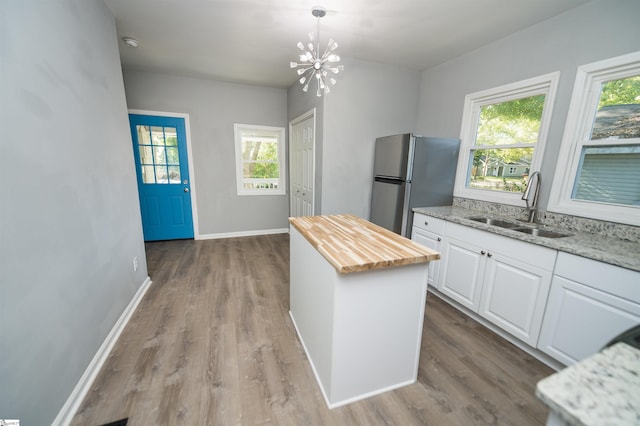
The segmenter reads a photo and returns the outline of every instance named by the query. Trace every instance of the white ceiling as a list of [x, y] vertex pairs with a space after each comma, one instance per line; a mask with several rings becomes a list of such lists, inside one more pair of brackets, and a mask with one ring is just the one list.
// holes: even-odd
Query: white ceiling
[[126, 46], [120, 41], [121, 60], [125, 69], [156, 71], [235, 82], [286, 88], [296, 80], [295, 70], [289, 69], [289, 62], [297, 60], [296, 42], [308, 42], [308, 32], [316, 30], [316, 19], [311, 13], [312, 6], [320, 4], [328, 10], [327, 16], [320, 19], [321, 48], [325, 47], [330, 36], [340, 44], [337, 53], [344, 57], [398, 65], [417, 70], [426, 69], [590, 1], [586, 0], [104, 0], [115, 17], [119, 37], [128, 36], [136, 38], [141, 45], [135, 49]]

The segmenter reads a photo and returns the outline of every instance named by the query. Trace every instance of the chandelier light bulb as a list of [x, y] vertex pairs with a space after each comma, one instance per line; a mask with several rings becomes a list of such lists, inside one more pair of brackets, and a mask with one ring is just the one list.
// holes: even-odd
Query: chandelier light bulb
[[319, 18], [326, 16], [326, 9], [320, 6], [317, 6], [312, 9], [312, 15], [317, 18], [317, 31], [309, 33], [309, 41], [306, 47], [302, 41], [298, 42], [297, 46], [302, 52], [299, 56], [299, 62], [290, 62], [290, 68], [297, 68], [296, 73], [301, 77], [298, 81], [303, 87], [303, 91], [307, 92], [313, 74], [317, 84], [316, 96], [322, 96], [322, 92], [329, 93], [329, 85], [335, 85], [337, 81], [333, 77], [327, 79], [329, 72], [337, 74], [345, 68], [341, 65], [332, 65], [340, 62], [340, 56], [333, 53], [338, 48], [338, 43], [330, 37], [325, 51], [321, 54], [320, 45]]

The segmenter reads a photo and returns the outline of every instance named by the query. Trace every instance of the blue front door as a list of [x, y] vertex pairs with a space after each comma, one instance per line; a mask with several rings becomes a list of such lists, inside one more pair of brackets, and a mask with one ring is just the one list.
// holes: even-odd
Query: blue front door
[[178, 239], [194, 238], [191, 203], [189, 174], [187, 157], [185, 124], [183, 118], [153, 116], [130, 114], [129, 117], [132, 136], [144, 235], [145, 241], [152, 241]]

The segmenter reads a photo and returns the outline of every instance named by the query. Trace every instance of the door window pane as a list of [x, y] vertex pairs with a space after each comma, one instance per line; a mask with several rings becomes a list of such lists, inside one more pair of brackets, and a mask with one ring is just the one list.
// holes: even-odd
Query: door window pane
[[168, 177], [167, 170], [166, 166], [156, 166], [155, 171], [156, 183], [168, 183]]
[[150, 129], [149, 126], [138, 125], [137, 128], [138, 137], [138, 141], [139, 145], [151, 145], [150, 133]]
[[142, 175], [143, 183], [147, 184], [151, 184], [155, 183], [155, 179], [154, 168], [152, 165], [143, 165], [141, 169], [142, 171]]
[[151, 164], [152, 166], [153, 162], [152, 151], [151, 146], [141, 146], [139, 147], [140, 157], [140, 163], [143, 164]]
[[154, 156], [154, 163], [157, 164], [166, 164], [165, 150], [164, 147], [153, 146]]
[[165, 144], [168, 146], [177, 146], [177, 133], [175, 128], [170, 128], [166, 127], [164, 128], [165, 132]]
[[174, 165], [178, 165], [179, 163], [179, 158], [178, 151], [177, 147], [168, 147], [165, 149], [167, 161], [167, 164]]
[[177, 130], [173, 127], [149, 126], [138, 125], [137, 128], [139, 151], [139, 158], [142, 175], [142, 182], [148, 184], [181, 184], [179, 153], [177, 143]]
[[164, 134], [163, 127], [153, 126], [151, 128], [151, 136], [152, 144], [155, 145], [164, 145]]
[[169, 182], [173, 184], [180, 184], [180, 179], [181, 181], [180, 174], [180, 170], [179, 166], [170, 166], [168, 167], [169, 177]]

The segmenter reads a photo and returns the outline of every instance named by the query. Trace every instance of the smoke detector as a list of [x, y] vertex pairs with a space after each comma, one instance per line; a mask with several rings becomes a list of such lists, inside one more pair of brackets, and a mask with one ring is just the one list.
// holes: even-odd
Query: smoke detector
[[134, 48], [138, 47], [139, 43], [136, 39], [129, 37], [122, 37], [123, 42], [128, 46]]

